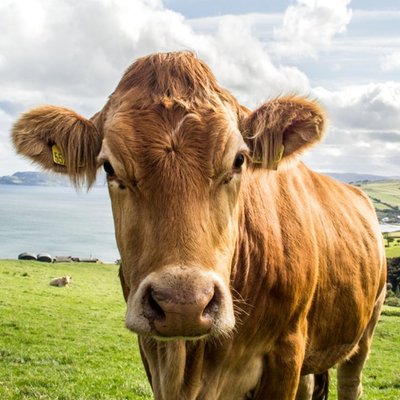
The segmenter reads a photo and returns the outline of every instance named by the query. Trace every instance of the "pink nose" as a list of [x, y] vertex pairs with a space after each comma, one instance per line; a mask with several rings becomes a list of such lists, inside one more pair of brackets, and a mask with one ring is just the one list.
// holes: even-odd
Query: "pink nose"
[[145, 315], [158, 334], [165, 337], [194, 337], [201, 336], [208, 333], [211, 329], [220, 304], [214, 285], [196, 291], [186, 290], [182, 290], [178, 288], [150, 288], [144, 299], [145, 305]]

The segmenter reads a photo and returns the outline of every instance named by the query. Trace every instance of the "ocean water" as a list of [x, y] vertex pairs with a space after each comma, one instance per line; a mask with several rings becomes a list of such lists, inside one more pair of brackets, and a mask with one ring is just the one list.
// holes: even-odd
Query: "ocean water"
[[47, 187], [0, 185], [0, 258], [7, 258], [16, 259], [21, 252], [42, 253], [48, 253], [53, 256], [94, 257], [106, 262], [113, 262], [120, 257], [115, 241], [111, 205], [106, 187], [96, 187], [89, 191], [83, 190], [79, 192], [70, 187]]

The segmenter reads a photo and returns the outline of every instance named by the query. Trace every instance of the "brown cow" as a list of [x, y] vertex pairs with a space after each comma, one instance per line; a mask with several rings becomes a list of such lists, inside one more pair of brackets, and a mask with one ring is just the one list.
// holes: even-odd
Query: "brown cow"
[[94, 181], [98, 166], [103, 165], [107, 176], [122, 264], [120, 275], [124, 294], [127, 301], [126, 326], [138, 334], [143, 362], [156, 399], [169, 400], [220, 399], [225, 400], [264, 399], [285, 400], [311, 398], [314, 384], [330, 368], [337, 364], [339, 400], [357, 399], [361, 392], [361, 375], [385, 294], [385, 260], [383, 243], [373, 207], [362, 191], [309, 170], [297, 157], [302, 151], [320, 140], [325, 124], [324, 112], [316, 102], [296, 97], [284, 97], [269, 101], [253, 112], [241, 106], [229, 92], [219, 86], [209, 68], [192, 54], [184, 52], [153, 55], [140, 59], [130, 66], [103, 109], [89, 120], [64, 107], [42, 106], [22, 115], [13, 128], [13, 140], [17, 150], [47, 169], [68, 174], [75, 184]]

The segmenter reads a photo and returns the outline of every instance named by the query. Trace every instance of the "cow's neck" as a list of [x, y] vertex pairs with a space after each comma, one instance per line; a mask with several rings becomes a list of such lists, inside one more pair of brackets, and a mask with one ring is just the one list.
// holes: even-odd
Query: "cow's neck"
[[242, 328], [236, 333], [247, 332], [246, 322], [259, 318], [268, 318], [265, 314], [267, 306], [262, 306], [268, 292], [272, 298], [279, 297], [279, 286], [275, 283], [284, 281], [281, 267], [285, 262], [285, 243], [282, 235], [285, 228], [282, 224], [284, 219], [283, 212], [277, 205], [277, 199], [284, 198], [285, 204], [290, 188], [293, 173], [289, 171], [282, 173], [255, 171], [243, 177], [239, 213], [239, 231], [235, 254], [233, 259], [231, 277], [232, 294], [236, 305], [236, 314]]
[[183, 340], [163, 342], [148, 338], [140, 338], [140, 343], [141, 349], [149, 363], [148, 367], [151, 372], [152, 388], [156, 399], [196, 399], [201, 386], [201, 382], [204, 358], [204, 353], [205, 343], [203, 340], [193, 341], [187, 341]]

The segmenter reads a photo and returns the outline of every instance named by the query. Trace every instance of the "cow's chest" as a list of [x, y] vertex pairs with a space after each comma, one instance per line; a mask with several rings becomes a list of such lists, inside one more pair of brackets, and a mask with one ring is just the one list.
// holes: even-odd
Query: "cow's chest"
[[252, 398], [251, 392], [255, 389], [262, 375], [263, 361], [263, 352], [261, 347], [251, 346], [246, 343], [234, 343], [228, 340], [224, 344], [220, 343], [214, 345], [200, 341], [196, 342], [153, 342], [142, 340], [141, 344], [142, 354], [149, 369], [155, 400], [183, 399], [188, 400], [246, 400]]
[[202, 381], [202, 388], [199, 394], [198, 399], [232, 400], [243, 400], [252, 398], [251, 393], [257, 385], [261, 377], [262, 371], [262, 355], [254, 355], [250, 357], [250, 353], [245, 357], [240, 352], [231, 354], [217, 364], [211, 365], [205, 365]]

